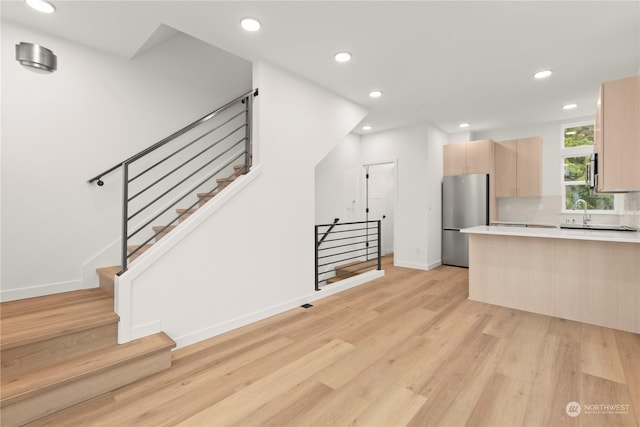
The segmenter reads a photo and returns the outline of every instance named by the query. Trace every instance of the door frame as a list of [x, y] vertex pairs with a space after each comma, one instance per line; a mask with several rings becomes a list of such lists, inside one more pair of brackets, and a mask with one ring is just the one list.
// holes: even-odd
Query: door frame
[[374, 161], [364, 162], [362, 165], [362, 172], [361, 176], [362, 182], [362, 197], [364, 201], [364, 216], [366, 220], [368, 216], [366, 211], [368, 204], [368, 181], [366, 177], [369, 166], [393, 164], [394, 168], [393, 172], [394, 182], [392, 199], [394, 215], [393, 216], [393, 242], [392, 253], [395, 253], [396, 249], [396, 239], [398, 204], [398, 158], [395, 159], [385, 159]]

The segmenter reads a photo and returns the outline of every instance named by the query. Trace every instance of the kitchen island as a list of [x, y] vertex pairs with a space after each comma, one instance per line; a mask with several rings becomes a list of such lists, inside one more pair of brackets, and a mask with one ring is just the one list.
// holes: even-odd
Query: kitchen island
[[478, 226], [461, 231], [469, 234], [469, 299], [587, 323], [640, 333], [640, 233], [635, 232], [545, 228]]

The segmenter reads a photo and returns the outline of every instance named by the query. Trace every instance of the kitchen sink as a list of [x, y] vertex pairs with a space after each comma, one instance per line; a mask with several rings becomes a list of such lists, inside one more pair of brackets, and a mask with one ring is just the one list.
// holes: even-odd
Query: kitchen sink
[[637, 228], [629, 226], [623, 225], [610, 225], [588, 224], [587, 225], [581, 224], [560, 224], [560, 228], [565, 229], [584, 229], [589, 230], [612, 231], [631, 231], [633, 232], [638, 231]]

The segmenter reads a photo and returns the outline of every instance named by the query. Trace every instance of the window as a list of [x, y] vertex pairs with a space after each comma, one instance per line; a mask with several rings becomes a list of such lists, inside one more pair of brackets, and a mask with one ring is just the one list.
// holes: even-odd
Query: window
[[616, 213], [616, 196], [607, 194], [595, 194], [586, 183], [588, 163], [593, 152], [594, 138], [594, 123], [581, 123], [563, 126], [562, 166], [563, 170], [562, 187], [562, 198], [563, 212], [584, 211], [583, 203], [579, 205], [577, 210], [573, 208], [579, 199], [586, 201], [588, 210], [593, 213]]

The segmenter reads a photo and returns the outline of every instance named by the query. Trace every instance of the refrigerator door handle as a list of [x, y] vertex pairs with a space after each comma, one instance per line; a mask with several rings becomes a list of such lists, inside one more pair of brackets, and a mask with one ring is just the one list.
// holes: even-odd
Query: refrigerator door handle
[[443, 230], [450, 231], [459, 231], [462, 229], [458, 228], [452, 228], [444, 227]]

